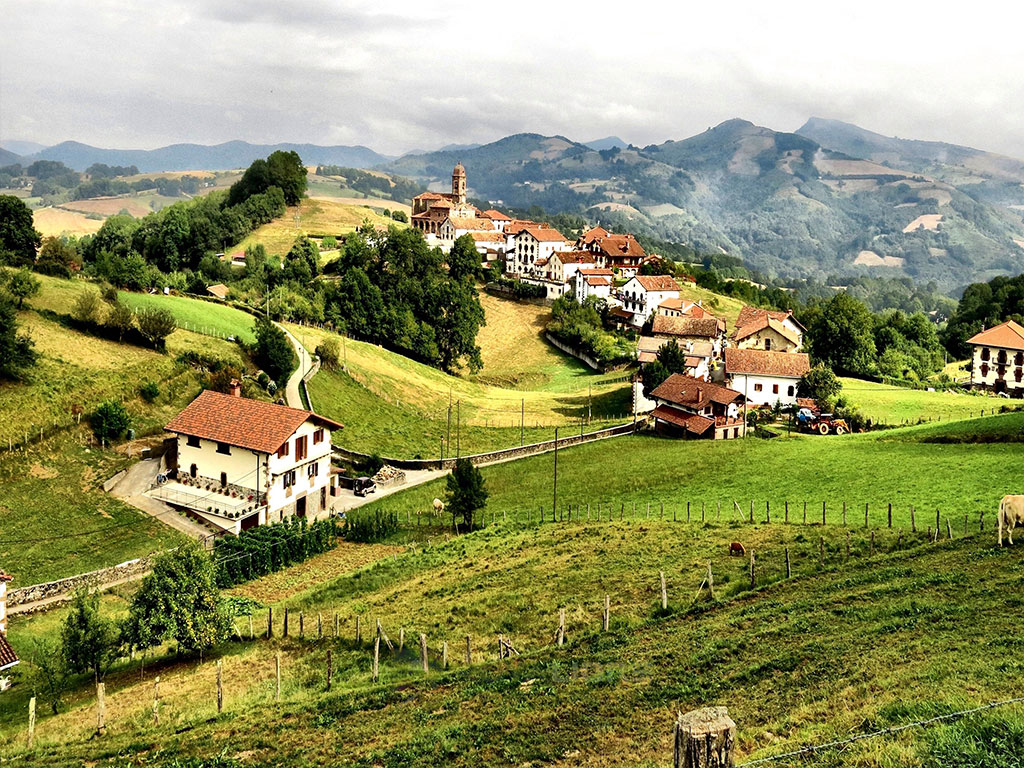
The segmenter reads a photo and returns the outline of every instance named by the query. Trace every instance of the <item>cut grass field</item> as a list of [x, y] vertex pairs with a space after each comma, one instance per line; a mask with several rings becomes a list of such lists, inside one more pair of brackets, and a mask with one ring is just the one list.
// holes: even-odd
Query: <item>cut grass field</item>
[[[761, 758], [1014, 695], [1022, 672], [1015, 609], [1023, 582], [1020, 549], [996, 551], [987, 537], [974, 536], [932, 545], [918, 537], [877, 536], [873, 554], [864, 532], [853, 531], [850, 560], [844, 558], [845, 530], [827, 529], [825, 568], [818, 566], [818, 537], [801, 526], [691, 525], [652, 521], [644, 525], [601, 523], [508, 530], [501, 526], [391, 557], [291, 597], [283, 604], [306, 615], [306, 640], [282, 637], [279, 617], [274, 640], [229, 642], [218, 655], [224, 671], [225, 712], [215, 713], [216, 664], [165, 656], [123, 663], [106, 678], [107, 736], [95, 740], [95, 705], [88, 681], [82, 681], [59, 716], [41, 707], [33, 759], [39, 763], [92, 763], [114, 757], [128, 765], [168, 766], [218, 758], [220, 765], [467, 766], [664, 766], [671, 762], [675, 713], [711, 704], [726, 705], [738, 725], [737, 761]], [[1024, 719], [1017, 707], [951, 725], [909, 730], [778, 765], [926, 768], [1008, 765], [1024, 746]], [[23, 759], [26, 686], [19, 683], [0, 704], [8, 760]], [[382, 646], [380, 682], [370, 679], [370, 641], [376, 618], [394, 642], [404, 627], [407, 648], [398, 658]], [[11, 619], [11, 641], [25, 644], [57, 625], [56, 615]], [[758, 554], [757, 590], [750, 590], [746, 559], [727, 557], [728, 542], [740, 538]], [[312, 640], [310, 616], [340, 617], [343, 637]], [[416, 659], [415, 637], [424, 632], [431, 652], [431, 672], [424, 676]], [[493, 650], [498, 634], [509, 639], [523, 655], [498, 663]], [[946, 757], [951, 744], [970, 743], [976, 762], [952, 762]], [[566, 609], [567, 645], [558, 649], [552, 640], [560, 607]], [[697, 592], [710, 560], [715, 571], [716, 600]], [[151, 725], [153, 676], [160, 675], [160, 725]], [[282, 656], [282, 702], [274, 703], [274, 658]], [[669, 610], [660, 610], [657, 572], [667, 575]], [[602, 596], [611, 597], [610, 631], [600, 632]], [[333, 650], [333, 688], [325, 693], [325, 654]], [[451, 669], [440, 670], [436, 653], [447, 640]], [[785, 580], [785, 548], [789, 548], [795, 576]], [[104, 610], [123, 612], [123, 598], [111, 597]], [[365, 627], [361, 644], [353, 641], [356, 615]], [[465, 636], [472, 640], [472, 666], [464, 664]], [[265, 611], [258, 612], [255, 631], [265, 628]]]
[[89, 218], [85, 214], [60, 208], [49, 207], [33, 210], [33, 225], [43, 236], [78, 235], [94, 234], [101, 228], [104, 218]]
[[120, 291], [119, 298], [136, 310], [144, 308], [163, 308], [168, 310], [174, 315], [179, 327], [198, 330], [202, 335], [214, 335], [222, 338], [234, 337], [249, 345], [256, 341], [253, 329], [254, 317], [249, 313], [219, 303], [181, 296], [135, 293]]
[[290, 250], [297, 238], [303, 235], [341, 235], [353, 232], [366, 221], [375, 226], [408, 226], [383, 217], [364, 205], [350, 205], [328, 200], [306, 198], [301, 201], [299, 206], [288, 207], [284, 215], [254, 231], [232, 250], [239, 251], [256, 244], [263, 244], [269, 254], [284, 255]]
[[955, 420], [978, 416], [983, 409], [989, 414], [1007, 404], [1016, 405], [1006, 400], [974, 394], [962, 394], [942, 391], [937, 385], [935, 392], [898, 387], [859, 379], [841, 378], [843, 386], [842, 394], [862, 411], [865, 416], [877, 423], [891, 425], [912, 424], [922, 420]]

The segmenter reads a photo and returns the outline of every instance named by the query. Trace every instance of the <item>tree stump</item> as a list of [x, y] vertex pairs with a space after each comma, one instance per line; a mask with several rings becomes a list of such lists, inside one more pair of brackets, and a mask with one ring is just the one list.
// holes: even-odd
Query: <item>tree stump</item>
[[727, 707], [710, 707], [696, 710], [679, 715], [674, 730], [674, 768], [731, 768], [734, 764], [732, 754], [736, 736], [736, 723], [728, 716]]

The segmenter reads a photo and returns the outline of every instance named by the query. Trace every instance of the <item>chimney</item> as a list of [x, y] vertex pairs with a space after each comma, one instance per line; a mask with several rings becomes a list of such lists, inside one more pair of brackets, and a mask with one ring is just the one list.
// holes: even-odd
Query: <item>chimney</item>
[[699, 385], [696, 389], [696, 401], [698, 405], [702, 401], [703, 397], [703, 390]]
[[241, 381], [237, 379], [231, 379], [230, 384], [229, 392], [231, 396], [236, 397], [241, 397]]
[[7, 632], [7, 583], [12, 580], [12, 577], [0, 570], [0, 635], [6, 636]]

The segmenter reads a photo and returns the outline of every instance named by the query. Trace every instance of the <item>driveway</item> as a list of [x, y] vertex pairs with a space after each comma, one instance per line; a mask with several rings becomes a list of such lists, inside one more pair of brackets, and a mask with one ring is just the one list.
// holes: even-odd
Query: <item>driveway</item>
[[162, 459], [142, 459], [129, 467], [127, 474], [109, 491], [112, 495], [168, 525], [195, 539], [203, 539], [209, 536], [212, 530], [203, 526], [161, 501], [148, 497], [145, 493], [153, 483], [162, 465]]
[[305, 348], [295, 336], [281, 325], [275, 322], [275, 325], [283, 331], [295, 350], [299, 362], [297, 367], [287, 382], [285, 390], [285, 400], [287, 405], [294, 408], [306, 410], [300, 394], [300, 384], [302, 377], [312, 368], [312, 361], [311, 357]]

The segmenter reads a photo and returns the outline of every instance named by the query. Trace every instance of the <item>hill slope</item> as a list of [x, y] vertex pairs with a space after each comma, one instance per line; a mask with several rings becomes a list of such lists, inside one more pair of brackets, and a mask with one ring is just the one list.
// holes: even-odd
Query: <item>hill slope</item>
[[598, 151], [563, 137], [521, 133], [469, 151], [432, 153], [400, 158], [383, 168], [443, 189], [455, 162], [464, 162], [473, 194], [509, 206], [525, 208], [535, 204], [550, 210], [584, 213], [592, 220], [666, 239], [686, 242], [705, 252], [724, 251], [740, 255], [756, 267], [785, 276], [825, 277], [835, 272], [907, 275], [953, 288], [978, 277], [1020, 269], [1024, 251], [1024, 222], [1019, 214], [972, 195], [945, 181], [829, 150], [806, 136], [779, 132], [741, 120], [730, 120], [697, 136], [638, 149], [614, 147]]

